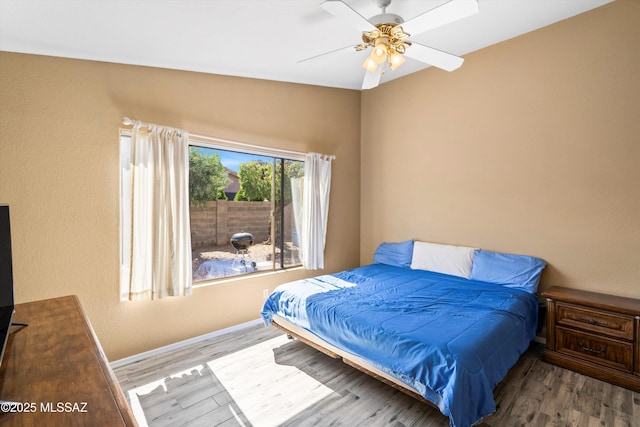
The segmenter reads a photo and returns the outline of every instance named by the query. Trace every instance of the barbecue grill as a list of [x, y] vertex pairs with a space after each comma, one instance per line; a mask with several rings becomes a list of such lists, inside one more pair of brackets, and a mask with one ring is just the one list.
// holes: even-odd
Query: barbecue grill
[[230, 241], [231, 245], [236, 249], [236, 257], [233, 263], [233, 268], [244, 267], [246, 271], [249, 267], [255, 271], [256, 263], [252, 261], [248, 248], [254, 244], [254, 237], [251, 233], [243, 232], [239, 233], [236, 233], [231, 236]]

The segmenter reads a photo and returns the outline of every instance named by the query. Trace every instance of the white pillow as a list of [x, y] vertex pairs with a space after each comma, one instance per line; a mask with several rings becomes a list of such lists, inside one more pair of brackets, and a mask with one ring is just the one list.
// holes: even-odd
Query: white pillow
[[415, 241], [413, 249], [411, 268], [431, 271], [461, 277], [469, 279], [475, 252], [475, 248], [447, 245], [425, 242]]

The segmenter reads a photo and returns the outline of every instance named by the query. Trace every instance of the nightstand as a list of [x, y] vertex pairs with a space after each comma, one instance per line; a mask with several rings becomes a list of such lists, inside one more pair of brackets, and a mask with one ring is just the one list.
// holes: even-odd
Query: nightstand
[[560, 287], [553, 287], [541, 293], [547, 303], [547, 321], [546, 348], [543, 353], [543, 360], [556, 365], [617, 385], [640, 392], [640, 300]]

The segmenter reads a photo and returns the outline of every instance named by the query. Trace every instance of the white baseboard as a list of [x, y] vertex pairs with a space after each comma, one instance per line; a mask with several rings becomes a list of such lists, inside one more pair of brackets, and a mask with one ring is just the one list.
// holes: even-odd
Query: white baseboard
[[112, 369], [115, 369], [131, 363], [137, 362], [150, 357], [162, 354], [166, 352], [178, 349], [188, 345], [200, 342], [212, 338], [227, 334], [264, 323], [262, 319], [256, 319], [251, 321], [250, 321], [206, 334], [185, 340], [137, 354], [111, 362], [110, 365]]
[[534, 341], [539, 343], [547, 345], [546, 344], [546, 339], [547, 338], [536, 335], [533, 340]]

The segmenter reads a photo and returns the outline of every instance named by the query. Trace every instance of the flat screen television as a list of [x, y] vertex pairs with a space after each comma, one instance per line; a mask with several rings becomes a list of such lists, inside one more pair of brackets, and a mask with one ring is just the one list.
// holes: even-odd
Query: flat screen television
[[12, 261], [11, 238], [10, 227], [9, 206], [4, 205], [0, 205], [0, 347], [0, 365], [1, 365], [11, 326], [14, 312], [14, 304], [13, 281]]

